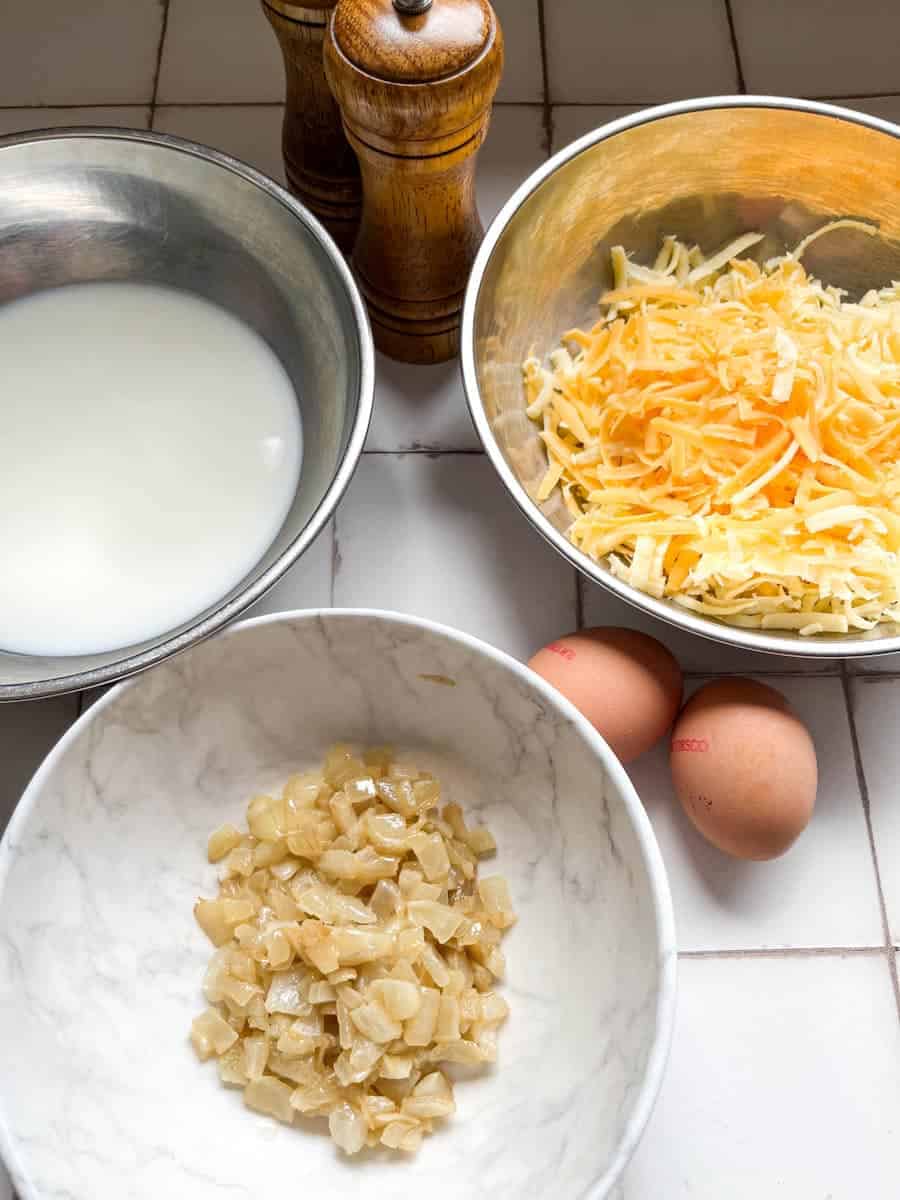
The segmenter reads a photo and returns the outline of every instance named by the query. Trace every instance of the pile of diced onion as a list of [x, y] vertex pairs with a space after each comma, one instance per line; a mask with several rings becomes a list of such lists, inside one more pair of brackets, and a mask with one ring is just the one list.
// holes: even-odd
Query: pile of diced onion
[[872, 235], [874, 227], [847, 219], [824, 225], [790, 253], [761, 265], [735, 257], [763, 240], [760, 234], [746, 234], [710, 258], [668, 236], [652, 268], [632, 263], [621, 246], [611, 251], [615, 288], [602, 297], [603, 317], [591, 330], [570, 330], [546, 366], [533, 356], [524, 365], [528, 414], [540, 427], [550, 463], [537, 497], [544, 501], [559, 488], [572, 519], [568, 534], [574, 544], [632, 586], [695, 611], [749, 628], [793, 630], [805, 635], [870, 629], [882, 620], [900, 621], [900, 284], [870, 292], [857, 303], [808, 275], [799, 260], [812, 240], [844, 226]]
[[485, 828], [468, 828], [459, 805], [440, 806], [439, 781], [381, 749], [359, 755], [344, 745], [329, 750], [322, 771], [291, 776], [279, 797], [256, 795], [247, 806], [248, 833], [226, 825], [209, 838], [209, 861], [221, 863], [219, 898], [197, 902], [195, 917], [216, 948], [203, 985], [209, 1008], [192, 1023], [191, 1040], [201, 1060], [216, 1056], [221, 1082], [242, 1088], [246, 1105], [290, 1125], [297, 1114], [327, 1118], [332, 1138], [348, 1155], [379, 1144], [413, 1153], [436, 1122], [455, 1112], [453, 1089], [440, 1063], [477, 1065], [496, 1061], [498, 1029], [509, 1010], [494, 988], [506, 969], [500, 937], [516, 921], [505, 879], [478, 876], [478, 859], [496, 850], [494, 839]]

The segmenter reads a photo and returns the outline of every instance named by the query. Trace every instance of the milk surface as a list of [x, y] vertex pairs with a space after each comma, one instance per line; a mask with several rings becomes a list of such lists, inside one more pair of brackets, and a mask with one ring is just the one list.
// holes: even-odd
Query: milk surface
[[295, 496], [302, 451], [299, 409], [291, 381], [269, 345], [238, 319], [203, 299], [168, 288], [132, 283], [72, 284], [0, 306], [0, 650], [42, 655], [77, 655], [127, 646], [166, 633], [221, 598], [250, 571], [274, 540]]

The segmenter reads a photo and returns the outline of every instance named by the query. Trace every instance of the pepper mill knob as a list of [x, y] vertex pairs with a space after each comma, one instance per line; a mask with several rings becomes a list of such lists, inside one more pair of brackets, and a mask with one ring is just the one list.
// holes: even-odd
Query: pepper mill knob
[[359, 165], [343, 131], [340, 114], [324, 75], [322, 48], [328, 20], [337, 0], [262, 0], [262, 8], [279, 41], [285, 65], [286, 91], [282, 143], [285, 172], [289, 188], [323, 223], [347, 255], [352, 249], [358, 228], [361, 208], [361, 187]]
[[504, 38], [488, 0], [338, 0], [325, 39], [325, 72], [341, 111], [347, 137], [359, 160], [363, 185], [363, 209], [352, 261], [369, 310], [376, 345], [391, 357], [414, 363], [445, 361], [458, 352], [460, 315], [468, 276], [483, 233], [475, 202], [475, 156], [486, 135], [492, 102], [502, 71]]

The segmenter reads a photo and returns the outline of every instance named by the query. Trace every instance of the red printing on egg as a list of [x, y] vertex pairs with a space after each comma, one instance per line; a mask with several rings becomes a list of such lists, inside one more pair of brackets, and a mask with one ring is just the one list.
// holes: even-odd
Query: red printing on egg
[[572, 649], [559, 643], [550, 643], [546, 649], [572, 662], [576, 657], [576, 652]]
[[710, 747], [709, 740], [705, 738], [687, 737], [685, 738], [676, 738], [672, 740], [671, 747], [672, 752], [697, 752], [704, 753], [708, 751]]

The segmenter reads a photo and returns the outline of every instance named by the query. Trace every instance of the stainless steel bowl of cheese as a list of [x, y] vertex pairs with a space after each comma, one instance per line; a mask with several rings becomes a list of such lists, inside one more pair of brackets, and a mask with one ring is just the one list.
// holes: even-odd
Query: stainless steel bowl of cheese
[[325, 230], [293, 197], [258, 172], [218, 152], [159, 133], [81, 128], [0, 137], [0, 358], [3, 362], [3, 471], [0, 475], [0, 551], [4, 574], [0, 597], [0, 700], [24, 699], [95, 687], [149, 667], [223, 627], [260, 598], [296, 561], [327, 524], [361, 454], [373, 403], [373, 349], [364, 307], [346, 264]]
[[[463, 370], [470, 411], [490, 458], [521, 509], [552, 544], [587, 576], [643, 610], [689, 632], [759, 651], [827, 658], [900, 651], [900, 506], [894, 490], [893, 411], [900, 401], [900, 132], [890, 123], [817, 102], [761, 97], [721, 97], [661, 106], [611, 123], [565, 148], [526, 181], [499, 215], [482, 246], [470, 283], [463, 320]], [[832, 326], [811, 352], [809, 314]], [[599, 365], [613, 336], [618, 382]], [[713, 404], [701, 373], [718, 369]], [[803, 299], [781, 304], [787, 286]], [[629, 421], [625, 437], [607, 434]]]

